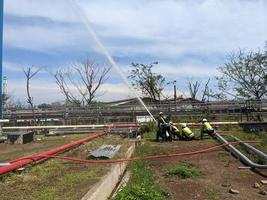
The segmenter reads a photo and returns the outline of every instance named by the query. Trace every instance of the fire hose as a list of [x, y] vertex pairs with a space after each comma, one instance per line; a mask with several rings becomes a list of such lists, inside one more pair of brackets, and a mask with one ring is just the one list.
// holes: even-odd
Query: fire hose
[[28, 164], [30, 164], [34, 162], [39, 161], [44, 158], [47, 157], [51, 156], [54, 154], [64, 151], [68, 149], [89, 141], [98, 137], [102, 136], [106, 134], [107, 133], [103, 131], [91, 135], [85, 138], [81, 139], [77, 141], [72, 142], [57, 148], [38, 154], [34, 156], [28, 157], [30, 156], [19, 158], [21, 159], [10, 161], [11, 164], [7, 166], [1, 167], [0, 168], [0, 175], [6, 173], [20, 168]]
[[[173, 157], [190, 156], [211, 152], [219, 149], [226, 146], [235, 144], [239, 144], [242, 142], [237, 141], [235, 142], [230, 142], [226, 144], [215, 145], [211, 147], [199, 150], [187, 152], [158, 155], [151, 155], [140, 157], [127, 158], [112, 160], [87, 160], [70, 157], [64, 156], [47, 155], [45, 154], [35, 155], [22, 158], [14, 161], [15, 163], [19, 163], [22, 159], [22, 161], [26, 159], [33, 160], [39, 160], [45, 158], [53, 158], [66, 160], [76, 162], [87, 164], [100, 163], [113, 164], [117, 163], [121, 163], [131, 161], [141, 160], [160, 159]], [[260, 143], [257, 141], [245, 141], [243, 142], [250, 143]]]

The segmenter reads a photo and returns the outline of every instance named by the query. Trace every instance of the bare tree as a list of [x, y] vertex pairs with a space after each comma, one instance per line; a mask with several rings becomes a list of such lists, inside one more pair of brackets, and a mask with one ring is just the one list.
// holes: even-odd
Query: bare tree
[[200, 87], [201, 83], [200, 81], [191, 82], [191, 80], [188, 84], [188, 88], [190, 93], [190, 98], [191, 96], [192, 100], [196, 100], [196, 97]]
[[209, 78], [206, 83], [204, 87], [202, 98], [202, 102], [210, 101], [209, 100], [209, 99], [211, 96], [209, 86], [210, 78]]
[[26, 82], [27, 98], [27, 103], [29, 103], [32, 112], [34, 125], [36, 125], [36, 118], [34, 110], [33, 98], [30, 93], [30, 80], [42, 69], [40, 68], [34, 69], [33, 65], [32, 67], [29, 67], [23, 70], [26, 77]]
[[97, 93], [101, 85], [107, 80], [109, 71], [110, 71], [111, 67], [102, 67], [98, 64], [88, 59], [78, 64], [72, 66], [66, 70], [58, 70], [54, 75], [56, 82], [60, 89], [60, 90], [65, 97], [68, 102], [77, 105], [89, 105], [95, 98], [99, 96]]
[[162, 75], [158, 74], [152, 72], [153, 64], [159, 64], [157, 63], [159, 62], [155, 62], [152, 64], [148, 65], [133, 63], [132, 64], [133, 69], [130, 72], [129, 78], [131, 79], [132, 83], [133, 86], [141, 91], [143, 95], [150, 97], [153, 101], [159, 101], [161, 100], [162, 92], [165, 86], [165, 79]]

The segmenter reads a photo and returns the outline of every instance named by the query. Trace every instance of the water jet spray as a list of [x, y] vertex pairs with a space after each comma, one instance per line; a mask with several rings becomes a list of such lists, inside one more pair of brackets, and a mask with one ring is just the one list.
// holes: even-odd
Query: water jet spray
[[128, 87], [133, 94], [135, 95], [138, 100], [148, 113], [155, 122], [156, 122], [155, 118], [154, 117], [147, 107], [143, 101], [139, 96], [135, 90], [133, 88], [126, 77], [122, 71], [109, 52], [103, 44], [100, 39], [92, 28], [91, 24], [89, 20], [83, 11], [83, 9], [81, 8], [76, 0], [69, 0], [69, 3], [74, 11], [79, 17], [82, 22], [85, 26], [87, 30], [90, 34], [98, 47], [99, 47], [101, 51], [108, 60], [112, 66], [119, 74], [122, 79]]

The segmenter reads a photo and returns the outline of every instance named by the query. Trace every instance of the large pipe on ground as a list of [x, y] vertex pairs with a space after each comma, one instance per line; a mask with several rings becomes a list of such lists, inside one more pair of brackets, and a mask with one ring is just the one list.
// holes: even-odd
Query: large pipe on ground
[[98, 137], [102, 136], [106, 134], [106, 132], [102, 131], [89, 136], [85, 138], [81, 139], [77, 141], [71, 142], [69, 143], [54, 149], [38, 154], [33, 156], [33, 158], [26, 158], [28, 157], [23, 158], [23, 157], [14, 161], [11, 161], [11, 164], [7, 166], [1, 167], [0, 168], [0, 175], [4, 174], [11, 171], [18, 169], [28, 164], [30, 164], [34, 162], [42, 160], [45, 156], [54, 155], [54, 154], [62, 152], [68, 149], [72, 148], [85, 142], [87, 142]]
[[253, 168], [263, 169], [267, 169], [267, 165], [263, 165], [255, 163], [248, 158], [242, 153], [232, 145], [225, 139], [220, 135], [221, 134], [216, 133], [215, 132], [214, 137], [217, 139], [221, 142], [225, 144], [229, 144], [225, 147], [227, 149], [240, 160], [245, 164], [250, 167]]
[[230, 137], [232, 137], [237, 141], [241, 143], [239, 144], [247, 148], [253, 152], [260, 157], [266, 160], [267, 160], [267, 154], [266, 154], [252, 146], [246, 143], [242, 142], [239, 138], [232, 136]]

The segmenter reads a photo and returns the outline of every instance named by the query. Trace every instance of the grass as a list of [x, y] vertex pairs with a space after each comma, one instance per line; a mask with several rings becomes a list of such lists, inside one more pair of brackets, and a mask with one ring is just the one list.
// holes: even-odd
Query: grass
[[[8, 144], [0, 144], [0, 152], [2, 151], [1, 155], [0, 156], [0, 162], [16, 159], [22, 156], [30, 155], [42, 152], [53, 148], [58, 147], [69, 142], [77, 140], [85, 137], [87, 135], [78, 134], [76, 135], [70, 135], [66, 137], [58, 136], [48, 137], [40, 136], [36, 136], [34, 137], [34, 141], [30, 143], [21, 145], [22, 144], [12, 144], [14, 145]], [[39, 141], [37, 141], [37, 138], [42, 139]]]
[[[24, 199], [35, 200], [59, 200], [64, 199], [69, 200], [80, 199], [95, 183], [99, 181], [102, 176], [106, 174], [110, 166], [107, 164], [99, 165], [93, 164], [91, 165], [77, 164], [55, 159], [50, 159], [40, 164], [27, 166], [22, 172], [10, 173], [7, 175], [0, 177], [0, 200], [7, 200]], [[116, 158], [124, 157], [125, 152], [131, 143], [123, 140], [117, 136], [110, 135], [102, 138], [98, 138], [88, 143], [86, 143], [65, 153], [64, 155], [84, 159], [89, 155], [88, 150], [92, 150], [104, 144], [110, 143], [111, 144], [123, 144], [119, 152], [117, 153]], [[54, 138], [46, 138], [50, 140]]]
[[176, 165], [172, 165], [167, 168], [165, 175], [168, 176], [175, 176], [181, 179], [183, 179], [194, 178], [199, 177], [203, 175], [202, 171], [197, 167], [194, 165], [190, 163], [181, 163], [183, 164]]
[[156, 186], [155, 182], [156, 178], [150, 166], [149, 162], [145, 161], [135, 161], [137, 162], [132, 163], [130, 167], [132, 174], [130, 181], [116, 196], [113, 200], [136, 200], [134, 199], [143, 200], [162, 200], [167, 199], [168, 195], [165, 191]]
[[[39, 191], [35, 191], [32, 195], [33, 199], [39, 200], [54, 199], [78, 199], [79, 197], [75, 190], [77, 189], [77, 184], [81, 183], [85, 183], [89, 181], [93, 178], [96, 178], [96, 171], [98, 170], [94, 170], [90, 172], [74, 172], [70, 173], [62, 174], [62, 176], [54, 179], [56, 183], [56, 184], [52, 183], [48, 186], [43, 189], [45, 190]], [[53, 178], [49, 179], [53, 181]]]
[[[147, 200], [163, 200], [168, 199], [169, 194], [167, 189], [163, 189], [157, 186], [156, 182], [157, 178], [154, 173], [151, 162], [147, 161], [135, 161], [130, 163], [128, 167], [131, 173], [131, 177], [128, 183], [116, 196], [113, 200]], [[144, 145], [137, 148], [135, 156], [140, 156], [157, 153], [161, 152], [161, 153], [165, 152], [169, 150], [169, 148], [148, 146]]]

